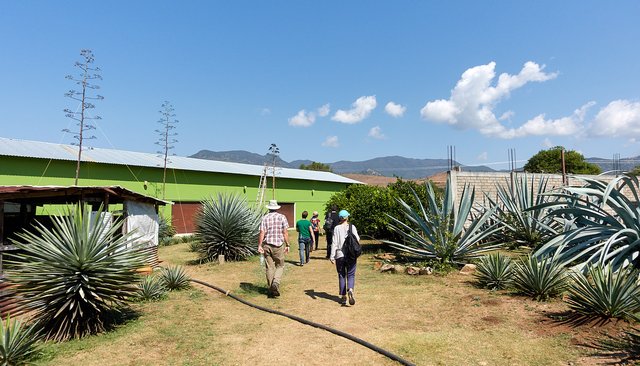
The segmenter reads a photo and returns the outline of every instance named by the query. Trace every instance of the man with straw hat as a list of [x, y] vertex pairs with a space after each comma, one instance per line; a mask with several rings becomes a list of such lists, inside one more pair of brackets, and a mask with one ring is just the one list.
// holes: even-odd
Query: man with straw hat
[[258, 252], [264, 256], [266, 265], [266, 272], [267, 284], [269, 291], [269, 296], [275, 297], [280, 296], [280, 283], [284, 268], [285, 258], [285, 253], [289, 252], [288, 223], [286, 217], [276, 211], [281, 207], [276, 200], [270, 200], [266, 208], [270, 211], [262, 219], [258, 241]]

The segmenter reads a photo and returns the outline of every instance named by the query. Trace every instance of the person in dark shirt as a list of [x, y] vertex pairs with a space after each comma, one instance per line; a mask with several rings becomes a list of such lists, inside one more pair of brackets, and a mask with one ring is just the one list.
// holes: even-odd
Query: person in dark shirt
[[340, 223], [340, 219], [338, 213], [338, 209], [335, 204], [331, 206], [331, 211], [326, 213], [325, 218], [325, 224], [323, 228], [324, 229], [327, 242], [327, 249], [326, 258], [328, 259], [330, 258], [331, 250], [333, 235], [334, 228]]

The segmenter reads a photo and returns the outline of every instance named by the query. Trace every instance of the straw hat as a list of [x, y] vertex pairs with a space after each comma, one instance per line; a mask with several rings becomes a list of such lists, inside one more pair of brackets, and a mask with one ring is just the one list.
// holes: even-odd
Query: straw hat
[[282, 208], [280, 207], [282, 206], [278, 205], [277, 200], [270, 200], [268, 204], [266, 206], [267, 209], [272, 210], [276, 210]]

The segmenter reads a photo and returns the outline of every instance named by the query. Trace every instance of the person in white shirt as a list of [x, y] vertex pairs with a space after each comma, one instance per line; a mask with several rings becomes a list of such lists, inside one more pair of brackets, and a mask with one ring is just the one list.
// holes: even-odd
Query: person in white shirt
[[349, 213], [345, 210], [341, 210], [338, 214], [340, 222], [333, 230], [332, 244], [330, 258], [331, 263], [335, 263], [338, 274], [339, 286], [339, 292], [341, 296], [341, 304], [346, 305], [348, 295], [348, 304], [355, 305], [354, 289], [355, 283], [355, 278], [357, 259], [346, 258], [342, 252], [342, 248], [348, 233], [349, 227], [351, 225], [351, 230], [355, 237], [360, 240], [356, 227], [348, 223]]

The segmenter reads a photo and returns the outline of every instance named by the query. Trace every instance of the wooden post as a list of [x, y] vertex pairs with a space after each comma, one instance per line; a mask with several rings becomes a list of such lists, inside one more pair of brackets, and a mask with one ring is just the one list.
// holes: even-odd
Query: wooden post
[[567, 185], [566, 171], [565, 160], [565, 151], [563, 147], [561, 150], [561, 155], [562, 173], [562, 181], [563, 185]]
[[224, 264], [225, 262], [225, 256], [221, 254], [219, 255], [218, 256], [218, 263], [220, 264]]

